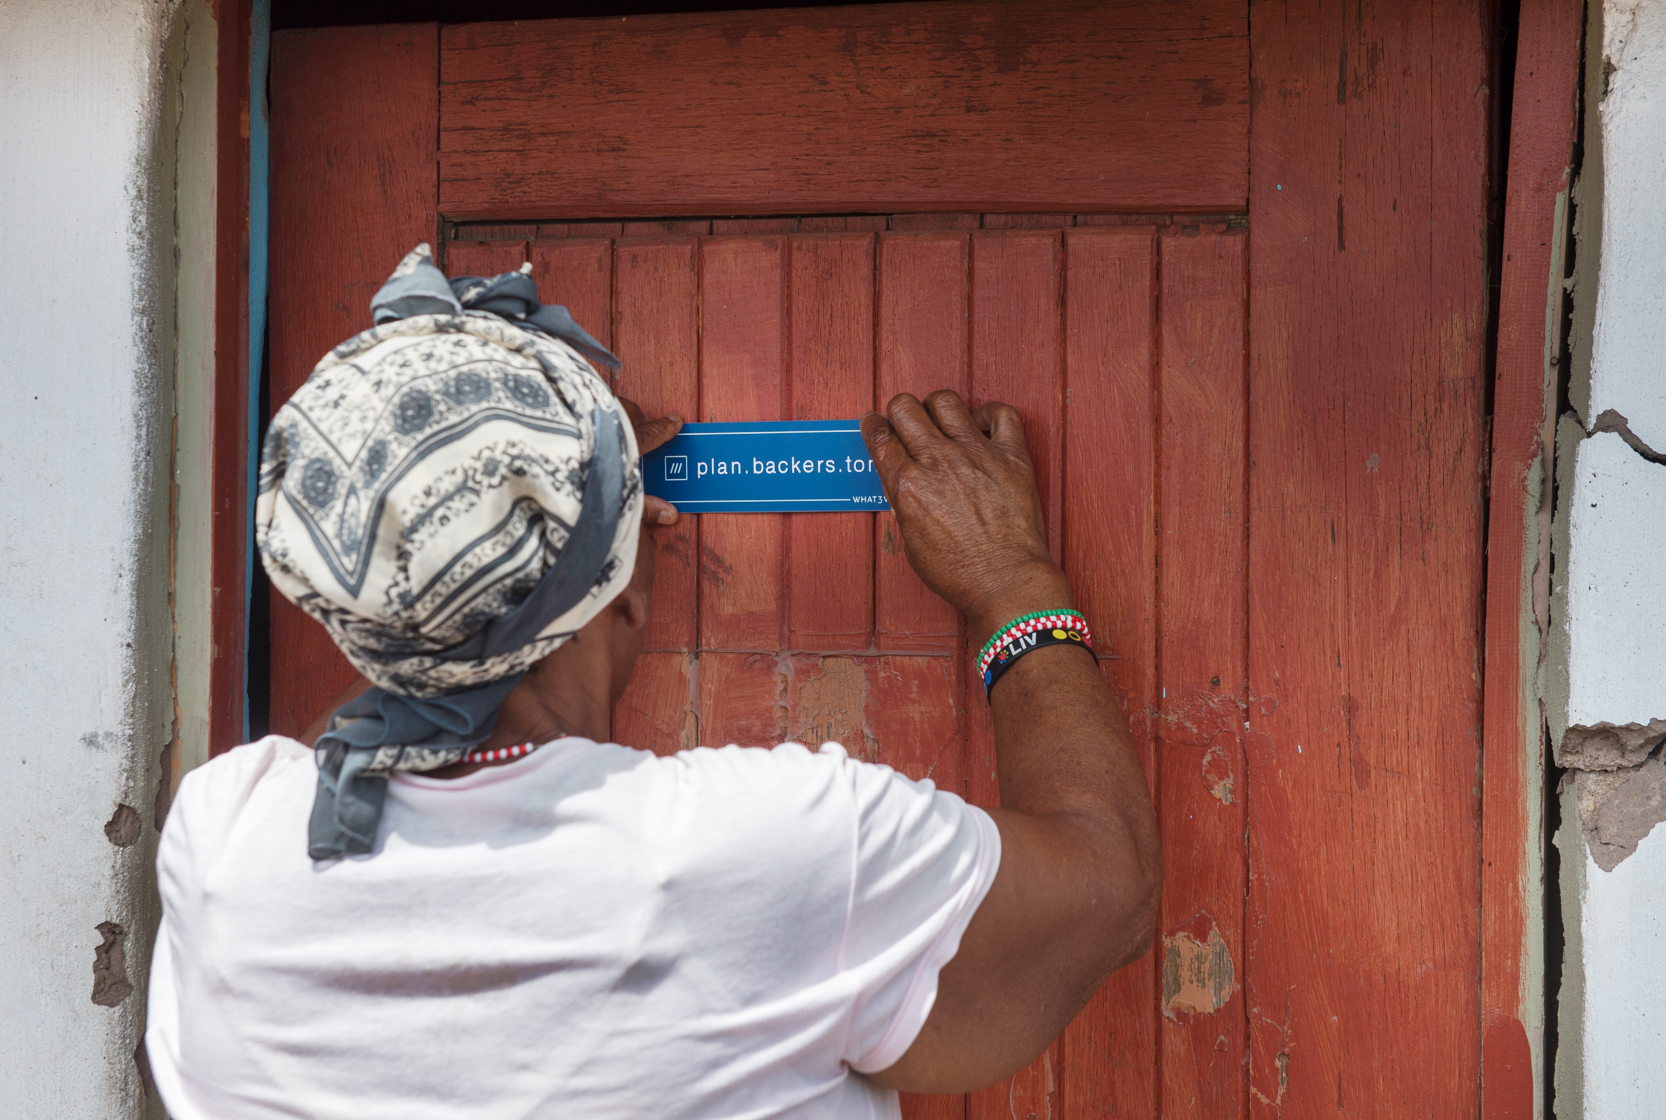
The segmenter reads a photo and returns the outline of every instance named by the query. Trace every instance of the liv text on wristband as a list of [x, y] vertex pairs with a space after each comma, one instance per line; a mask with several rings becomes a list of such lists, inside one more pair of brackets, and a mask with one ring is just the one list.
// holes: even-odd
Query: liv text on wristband
[[1020, 616], [994, 632], [982, 648], [978, 660], [978, 670], [980, 674], [985, 672], [1001, 646], [1005, 645], [1014, 636], [1058, 628], [1067, 630], [1076, 629], [1091, 643], [1091, 636], [1085, 617], [1079, 612], [1065, 607], [1052, 610], [1033, 612]]
[[[1018, 620], [999, 631], [986, 655], [979, 660], [987, 701], [992, 693], [993, 686], [1018, 658], [1029, 652], [1050, 645], [1077, 645], [1092, 654], [1091, 636], [1085, 620], [1076, 612], [1044, 612]], [[1047, 619], [1047, 623], [1037, 624], [1041, 619]]]

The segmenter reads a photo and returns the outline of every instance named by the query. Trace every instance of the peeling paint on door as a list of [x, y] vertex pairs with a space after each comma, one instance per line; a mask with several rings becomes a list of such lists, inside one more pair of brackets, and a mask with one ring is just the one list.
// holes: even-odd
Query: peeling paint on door
[[1236, 989], [1234, 965], [1227, 945], [1216, 926], [1212, 923], [1207, 940], [1201, 943], [1184, 932], [1163, 938], [1163, 1013], [1174, 1020], [1179, 1012], [1203, 1014], [1216, 1012], [1224, 1006]]

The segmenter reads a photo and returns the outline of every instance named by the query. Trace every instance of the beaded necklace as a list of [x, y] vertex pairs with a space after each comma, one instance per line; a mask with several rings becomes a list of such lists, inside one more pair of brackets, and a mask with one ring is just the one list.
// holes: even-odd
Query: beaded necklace
[[533, 743], [527, 742], [508, 747], [474, 751], [465, 755], [463, 761], [470, 763], [481, 763], [512, 760], [531, 753], [536, 747]]

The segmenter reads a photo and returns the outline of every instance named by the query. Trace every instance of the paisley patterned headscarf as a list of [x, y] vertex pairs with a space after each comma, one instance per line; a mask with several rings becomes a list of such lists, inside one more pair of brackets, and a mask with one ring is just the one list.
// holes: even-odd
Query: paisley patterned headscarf
[[572, 321], [564, 308], [541, 305], [526, 272], [446, 280], [424, 244], [408, 255], [372, 302], [375, 326], [332, 350], [273, 418], [263, 449], [256, 508], [256, 542], [273, 585], [315, 619], [375, 687], [337, 711], [316, 746], [320, 776], [308, 839], [313, 859], [368, 853], [375, 844], [389, 773], [450, 766], [490, 734], [503, 700], [525, 672], [599, 613], [630, 582], [637, 548], [643, 492], [634, 434], [606, 384], [579, 354], [616, 367], [618, 361]]

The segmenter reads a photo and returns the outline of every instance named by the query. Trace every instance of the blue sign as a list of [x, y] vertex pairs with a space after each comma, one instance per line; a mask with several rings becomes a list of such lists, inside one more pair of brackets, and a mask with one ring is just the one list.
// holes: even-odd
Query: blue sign
[[889, 506], [855, 420], [736, 423], [689, 423], [670, 441], [642, 459], [647, 492], [689, 512], [823, 512], [888, 510]]

